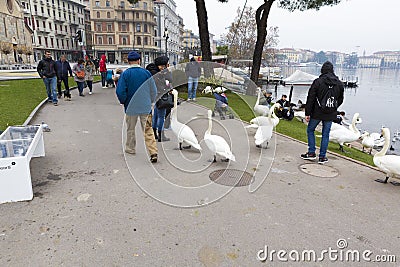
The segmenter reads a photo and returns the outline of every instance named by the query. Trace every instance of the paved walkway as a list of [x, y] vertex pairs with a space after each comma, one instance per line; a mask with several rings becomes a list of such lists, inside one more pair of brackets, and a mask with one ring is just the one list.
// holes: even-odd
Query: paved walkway
[[[207, 160], [213, 157], [202, 142], [203, 153], [194, 150], [176, 151], [177, 144], [170, 131], [165, 132], [172, 140], [160, 146], [160, 162], [152, 166], [144, 151], [142, 142], [138, 142], [137, 155], [124, 155], [122, 149], [123, 108], [118, 104], [113, 89], [102, 89], [96, 83], [93, 96], [79, 97], [74, 89], [72, 102], [60, 101], [59, 106], [47, 105], [41, 109], [33, 123], [46, 122], [53, 131], [45, 133], [46, 157], [31, 159], [32, 182], [35, 198], [29, 202], [0, 204], [0, 266], [259, 266], [266, 266], [257, 259], [257, 252], [267, 246], [269, 250], [299, 250], [315, 250], [319, 257], [322, 250], [338, 249], [337, 241], [342, 238], [349, 244], [345, 250], [373, 251], [372, 257], [379, 254], [394, 254], [400, 260], [400, 234], [397, 226], [400, 216], [398, 205], [400, 199], [399, 188], [375, 183], [374, 179], [384, 177], [380, 172], [331, 155], [330, 162], [323, 167], [303, 161], [298, 155], [307, 149], [304, 144], [279, 136], [264, 150], [255, 149], [253, 141], [254, 131], [245, 131], [238, 120], [215, 121], [213, 132], [230, 139], [237, 162], [210, 164]], [[251, 187], [228, 187], [211, 183], [208, 177], [212, 171], [225, 168], [244, 170], [256, 175]], [[184, 103], [179, 108], [179, 121], [188, 121], [201, 140], [207, 125], [206, 110], [192, 104]], [[330, 261], [326, 253], [324, 262], [310, 263], [310, 266], [337, 266], [337, 262]], [[366, 262], [356, 263], [346, 262], [341, 266], [366, 266]], [[274, 261], [267, 266], [283, 266], [274, 253]], [[326, 178], [306, 174], [307, 171]], [[179, 208], [174, 206], [185, 206], [193, 208]]]

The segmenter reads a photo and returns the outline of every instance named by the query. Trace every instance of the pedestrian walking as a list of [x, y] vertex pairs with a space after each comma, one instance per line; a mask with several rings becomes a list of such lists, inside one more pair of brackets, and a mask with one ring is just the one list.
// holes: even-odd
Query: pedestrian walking
[[78, 61], [73, 67], [73, 72], [75, 75], [74, 79], [77, 84], [79, 95], [80, 96], [84, 97], [83, 91], [84, 89], [85, 77], [86, 75], [85, 70], [84, 61], [81, 57], [81, 59], [78, 59]]
[[95, 66], [95, 74], [98, 75], [99, 73], [99, 61], [96, 57], [93, 61], [93, 62]]
[[37, 67], [37, 71], [42, 79], [45, 85], [48, 98], [48, 102], [52, 102], [56, 107], [58, 105], [57, 90], [56, 88], [57, 84], [57, 75], [56, 77], [57, 71], [55, 61], [53, 60], [51, 56], [51, 52], [48, 50], [46, 50], [44, 55], [45, 57], [39, 63]]
[[343, 103], [344, 95], [344, 85], [334, 73], [333, 64], [327, 60], [321, 68], [321, 74], [318, 78], [314, 80], [308, 92], [305, 113], [306, 117], [305, 118], [308, 123], [307, 131], [308, 143], [308, 152], [300, 156], [304, 159], [311, 160], [316, 159], [315, 136], [314, 131], [318, 124], [322, 121], [322, 136], [318, 163], [323, 164], [329, 161], [326, 155], [329, 139], [329, 135], [332, 123], [332, 121], [336, 119], [337, 115], [337, 108]]
[[102, 88], [106, 88], [106, 76], [107, 72], [106, 63], [106, 56], [104, 55], [102, 55], [99, 64], [99, 69], [101, 76], [101, 78]]
[[65, 90], [64, 92], [64, 96], [65, 100], [69, 101], [71, 100], [71, 96], [69, 87], [68, 78], [68, 74], [72, 77], [74, 76], [73, 75], [71, 67], [69, 63], [66, 59], [66, 55], [61, 55], [59, 60], [56, 62], [57, 76], [57, 80], [58, 98], [62, 98], [62, 83], [64, 83]]
[[165, 141], [171, 140], [165, 136], [164, 131], [164, 123], [165, 121], [167, 108], [171, 108], [173, 105], [173, 96], [171, 93], [170, 80], [171, 80], [170, 76], [172, 76], [168, 70], [169, 62], [168, 64], [169, 59], [166, 55], [155, 58], [154, 63], [150, 63], [146, 68], [153, 76], [157, 87], [157, 98], [158, 100], [155, 105], [153, 114], [152, 123], [153, 130], [155, 138], [160, 142]]
[[201, 69], [200, 65], [193, 56], [190, 60], [190, 62], [186, 64], [185, 71], [186, 75], [188, 79], [188, 101], [192, 101], [191, 100], [195, 101], [196, 99], [196, 95], [198, 84], [198, 78], [200, 77], [201, 73]]
[[136, 154], [136, 139], [135, 128], [138, 118], [140, 121], [141, 127], [144, 133], [145, 144], [150, 155], [150, 161], [153, 163], [157, 162], [157, 155], [158, 153], [157, 146], [152, 128], [152, 114], [151, 116], [152, 104], [156, 101], [157, 89], [150, 72], [144, 69], [140, 66], [141, 58], [137, 52], [131, 51], [128, 55], [128, 64], [131, 66], [120, 75], [116, 92], [119, 102], [124, 105], [127, 128], [127, 138], [125, 148], [125, 152], [131, 154]]
[[93, 62], [88, 58], [85, 63], [84, 65], [85, 75], [85, 81], [89, 90], [89, 95], [92, 95], [93, 87], [93, 76], [95, 72], [95, 66]]

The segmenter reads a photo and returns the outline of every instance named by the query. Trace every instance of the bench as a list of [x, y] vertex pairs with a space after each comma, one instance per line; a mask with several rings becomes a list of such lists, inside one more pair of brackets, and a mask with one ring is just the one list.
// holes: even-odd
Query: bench
[[41, 157], [45, 156], [43, 136], [43, 131], [41, 125], [30, 125], [26, 126], [9, 126], [0, 136], [0, 204], [2, 203], [29, 200], [33, 199], [33, 194], [30, 170], [30, 161], [32, 157]]

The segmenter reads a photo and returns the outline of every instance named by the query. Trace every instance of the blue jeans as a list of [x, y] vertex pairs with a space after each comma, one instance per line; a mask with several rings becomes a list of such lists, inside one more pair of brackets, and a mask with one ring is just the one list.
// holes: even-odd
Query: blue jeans
[[84, 86], [84, 82], [78, 82], [79, 81], [76, 82], [77, 84], [78, 89], [80, 96], [83, 92]]
[[196, 93], [198, 85], [198, 78], [189, 77], [188, 80], [188, 99], [191, 99], [196, 98]]
[[102, 87], [105, 87], [106, 83], [106, 72], [101, 72], [101, 79]]
[[152, 120], [152, 127], [153, 129], [157, 129], [158, 131], [162, 131], [164, 127], [164, 123], [166, 114], [166, 109], [159, 109], [155, 107], [154, 110], [154, 114]]
[[48, 98], [48, 100], [50, 100], [54, 103], [58, 103], [57, 94], [57, 76], [50, 78], [44, 78], [43, 81], [45, 85]]
[[[322, 121], [322, 137], [320, 147], [320, 152], [319, 157], [322, 158], [326, 156], [329, 140], [329, 135], [332, 123], [332, 121]], [[317, 126], [321, 121], [321, 120], [314, 119], [310, 119], [307, 129], [308, 143], [308, 153], [315, 153], [316, 149], [315, 135], [314, 133], [315, 129]]]

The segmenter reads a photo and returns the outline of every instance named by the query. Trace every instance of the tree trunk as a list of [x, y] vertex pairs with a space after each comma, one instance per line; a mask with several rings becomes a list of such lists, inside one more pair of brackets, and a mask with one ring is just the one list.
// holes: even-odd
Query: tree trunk
[[210, 45], [209, 34], [208, 23], [208, 19], [207, 12], [204, 0], [195, 0], [196, 4], [196, 8], [198, 23], [200, 40], [201, 44], [202, 57], [202, 61], [211, 61], [212, 57]]
[[[259, 7], [256, 12], [257, 34], [257, 39], [254, 51], [253, 58], [253, 62], [251, 76], [251, 80], [257, 83], [261, 64], [263, 50], [267, 35], [267, 21], [272, 4], [276, 0], [264, 0], [264, 4]], [[255, 94], [255, 88], [250, 88], [249, 94]]]

